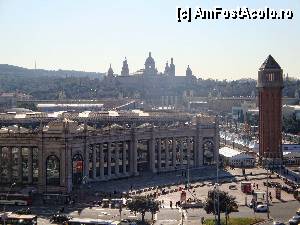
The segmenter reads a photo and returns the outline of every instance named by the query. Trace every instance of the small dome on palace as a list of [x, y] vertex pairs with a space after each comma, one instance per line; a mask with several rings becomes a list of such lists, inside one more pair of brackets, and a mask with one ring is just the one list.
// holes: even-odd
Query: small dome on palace
[[151, 55], [151, 52], [149, 52], [149, 55], [145, 62], [145, 64], [155, 64], [155, 62]]

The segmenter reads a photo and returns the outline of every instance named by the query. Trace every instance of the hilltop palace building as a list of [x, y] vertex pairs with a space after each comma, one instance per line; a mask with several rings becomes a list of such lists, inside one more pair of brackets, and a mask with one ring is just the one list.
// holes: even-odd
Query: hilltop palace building
[[[109, 182], [109, 180], [140, 175], [146, 172], [151, 173], [163, 172], [192, 167], [199, 167], [214, 164], [219, 148], [218, 118], [200, 115], [196, 116], [184, 113], [135, 112], [129, 111], [121, 113], [117, 112], [104, 113], [96, 112], [83, 115], [81, 114], [68, 113], [60, 115], [55, 118], [48, 118], [31, 114], [26, 115], [18, 119], [9, 115], [0, 115], [2, 121], [13, 120], [15, 125], [8, 125], [0, 129], [0, 187], [3, 191], [8, 189], [13, 182], [18, 183], [15, 188], [36, 187], [39, 193], [51, 192], [69, 193], [81, 184], [84, 179], [89, 182], [98, 181]], [[41, 124], [37, 126], [28, 126], [28, 124], [35, 124], [37, 120]]]
[[120, 75], [115, 75], [111, 65], [103, 82], [103, 85], [109, 87], [117, 87], [120, 92], [119, 94], [129, 97], [136, 98], [142, 98], [147, 104], [152, 105], [168, 106], [172, 105], [176, 108], [178, 105], [182, 104], [184, 93], [194, 88], [197, 89], [197, 77], [193, 75], [192, 69], [188, 65], [184, 76], [176, 76], [175, 64], [172, 57], [169, 64], [167, 61], [163, 72], [158, 72], [154, 58], [152, 56], [151, 52], [150, 52], [144, 63], [144, 68], [133, 73], [129, 73], [129, 67], [126, 57], [123, 63], [122, 69]]

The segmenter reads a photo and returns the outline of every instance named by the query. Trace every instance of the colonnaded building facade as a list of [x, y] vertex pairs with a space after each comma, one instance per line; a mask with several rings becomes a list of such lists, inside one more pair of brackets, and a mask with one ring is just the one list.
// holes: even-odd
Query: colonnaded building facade
[[[96, 116], [76, 114], [77, 116], [69, 114], [59, 116], [46, 124], [43, 124], [43, 118], [28, 115], [20, 119], [20, 124], [27, 124], [31, 121], [40, 120], [40, 125], [32, 128], [26, 128], [18, 126], [8, 126], [0, 129], [0, 185], [2, 189], [7, 189], [14, 181], [20, 189], [26, 187], [36, 187], [39, 193], [52, 192], [69, 193], [85, 180], [89, 182], [98, 181], [109, 182], [109, 180], [140, 175], [144, 173], [153, 173], [170, 171], [190, 167], [199, 167], [214, 164], [218, 154], [219, 142], [218, 120], [214, 117], [183, 115], [162, 115], [155, 113], [144, 113], [137, 116], [133, 112], [128, 112], [127, 116], [115, 112], [115, 115]], [[79, 123], [84, 117], [86, 122]], [[73, 120], [69, 120], [72, 115]]]

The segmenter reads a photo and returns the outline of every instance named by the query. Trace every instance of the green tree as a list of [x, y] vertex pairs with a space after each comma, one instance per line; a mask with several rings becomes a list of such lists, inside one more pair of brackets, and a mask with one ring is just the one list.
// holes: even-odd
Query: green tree
[[153, 220], [153, 216], [158, 210], [159, 212], [159, 203], [153, 199], [152, 198], [148, 198], [144, 196], [137, 196], [132, 199], [132, 201], [127, 204], [127, 208], [132, 211], [136, 213], [141, 213], [142, 217], [142, 221], [144, 222], [144, 219], [146, 212], [151, 212], [152, 216], [152, 220]]
[[[205, 213], [217, 215], [218, 207], [221, 213], [225, 213], [226, 223], [227, 225], [227, 221], [229, 217], [229, 214], [235, 211], [237, 211], [238, 207], [236, 200], [236, 198], [230, 195], [226, 192], [218, 190], [212, 190], [208, 192], [208, 197], [207, 197], [205, 202], [204, 209], [207, 212]], [[219, 203], [218, 201], [219, 199]], [[218, 206], [219, 204], [219, 208]]]
[[17, 102], [17, 107], [20, 108], [24, 108], [29, 109], [33, 111], [37, 111], [37, 108], [35, 104], [31, 102]]
[[300, 120], [297, 120], [296, 115], [294, 112], [292, 115], [288, 116], [284, 116], [283, 121], [283, 130], [287, 133], [297, 134], [300, 130]]

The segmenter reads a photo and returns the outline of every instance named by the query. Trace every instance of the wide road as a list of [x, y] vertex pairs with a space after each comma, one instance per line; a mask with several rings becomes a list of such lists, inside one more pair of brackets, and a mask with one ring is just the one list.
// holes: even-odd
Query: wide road
[[[183, 212], [178, 209], [162, 208], [155, 218], [157, 220], [156, 224], [159, 225], [161, 224], [166, 225], [176, 225], [181, 224], [182, 215], [184, 215], [184, 224], [194, 225], [195, 224], [200, 224], [201, 217], [208, 218], [212, 218], [214, 215], [207, 215], [203, 209], [189, 209]], [[95, 207], [90, 208], [86, 207], [82, 209], [73, 207], [75, 208], [66, 208], [65, 211], [68, 214], [74, 217], [88, 218], [101, 219], [109, 219], [118, 220], [120, 217], [119, 210], [115, 209]], [[297, 201], [291, 201], [289, 202], [277, 203], [270, 206], [270, 215], [272, 219], [287, 222], [289, 218], [295, 215], [295, 213], [300, 206], [300, 203]], [[49, 224], [49, 216], [54, 214], [59, 208], [57, 207], [32, 207], [33, 212], [39, 215], [39, 223], [44, 225]], [[233, 213], [229, 216], [234, 217], [254, 217], [267, 218], [267, 213], [253, 213], [253, 210], [248, 207], [240, 206], [239, 208], [239, 212]], [[135, 215], [128, 210], [123, 208], [122, 214], [122, 218], [140, 218], [139, 214]], [[151, 213], [146, 213], [146, 219], [151, 219]], [[263, 225], [272, 225], [272, 222], [267, 222]], [[7, 207], [12, 210], [16, 207]]]
[[[271, 218], [275, 220], [284, 222], [287, 224], [288, 220], [293, 216], [294, 216], [296, 211], [300, 208], [300, 203], [297, 201], [291, 201], [289, 202], [283, 203], [279, 203], [275, 204], [270, 207], [270, 214]], [[266, 225], [272, 225], [272, 222], [267, 222], [263, 224]]]

